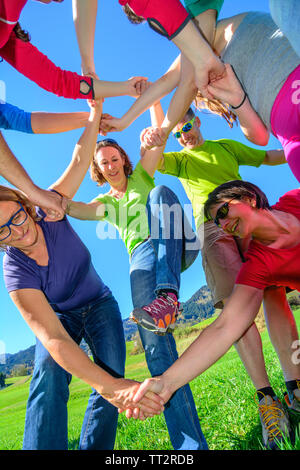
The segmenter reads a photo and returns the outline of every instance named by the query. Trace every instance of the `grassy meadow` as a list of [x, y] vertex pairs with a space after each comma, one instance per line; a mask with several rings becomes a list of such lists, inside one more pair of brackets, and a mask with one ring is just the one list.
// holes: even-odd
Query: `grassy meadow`
[[[207, 371], [191, 383], [201, 425], [210, 449], [215, 450], [262, 450], [260, 424], [255, 397], [255, 390], [234, 348], [231, 348], [226, 355]], [[25, 415], [26, 402], [28, 395], [30, 380], [30, 376], [9, 378], [5, 380], [9, 386], [0, 391], [0, 450], [14, 450], [21, 449]], [[142, 422], [126, 419], [122, 414], [119, 420], [115, 450], [172, 450], [163, 415]], [[69, 449], [77, 449], [82, 421], [90, 390], [88, 385], [74, 377], [70, 386], [69, 415]], [[271, 383], [280, 399], [285, 391], [284, 381], [278, 359], [270, 342], [267, 331], [263, 330], [262, 337], [266, 364]], [[127, 351], [126, 377], [141, 380], [149, 376], [143, 354], [129, 355], [134, 346], [132, 342], [127, 342]], [[179, 354], [181, 354], [199, 333], [199, 329], [212, 320], [208, 320], [186, 330], [177, 330], [176, 335]], [[294, 442], [288, 441], [281, 446], [283, 450], [300, 450], [300, 424], [293, 419], [296, 436]], [[298, 328], [300, 332], [300, 309], [295, 312]]]

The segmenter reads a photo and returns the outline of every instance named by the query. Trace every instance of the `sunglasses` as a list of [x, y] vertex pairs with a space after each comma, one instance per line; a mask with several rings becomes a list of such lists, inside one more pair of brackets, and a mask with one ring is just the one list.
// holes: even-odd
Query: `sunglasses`
[[100, 139], [95, 143], [99, 144], [101, 142], [113, 144], [117, 144], [118, 145], [117, 141], [113, 139], [109, 138], [105, 139]]
[[182, 133], [186, 133], [188, 132], [192, 129], [195, 119], [195, 115], [191, 120], [184, 124], [184, 125], [181, 129], [181, 130], [175, 132], [173, 135], [176, 139], [178, 139], [180, 138]]
[[213, 220], [215, 224], [219, 227], [220, 227], [220, 223], [219, 221], [220, 219], [224, 219], [228, 216], [230, 203], [236, 198], [232, 198], [232, 199], [228, 201], [221, 205], [217, 211], [215, 218]]

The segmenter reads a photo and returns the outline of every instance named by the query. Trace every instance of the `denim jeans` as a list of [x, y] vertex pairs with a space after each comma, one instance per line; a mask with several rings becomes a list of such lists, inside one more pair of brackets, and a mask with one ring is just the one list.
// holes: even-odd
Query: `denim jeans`
[[274, 22], [275, 22], [289, 41], [296, 53], [300, 58], [300, 4], [299, 0], [269, 0], [270, 12]]
[[[68, 446], [67, 413], [67, 404], [69, 396], [69, 386], [72, 376], [55, 362], [39, 340], [36, 341], [35, 365], [30, 387], [26, 413], [23, 449], [28, 450], [66, 450]], [[125, 341], [122, 320], [118, 305], [112, 294], [92, 302], [81, 308], [65, 312], [55, 312], [68, 333], [78, 345], [83, 337], [90, 347], [95, 362], [111, 374], [117, 377], [124, 376], [125, 358]], [[93, 389], [89, 399], [82, 427], [79, 448], [83, 450], [112, 450], [114, 446], [118, 416], [117, 408], [104, 399]]]
[[[136, 248], [131, 258], [130, 273], [132, 300], [134, 308], [143, 306], [152, 302], [156, 296], [157, 290], [168, 287], [179, 291], [180, 281], [180, 271], [192, 263], [198, 254], [198, 250], [184, 250], [183, 245], [188, 247], [187, 240], [183, 239], [162, 238], [154, 239], [149, 222], [151, 237]], [[173, 448], [177, 450], [198, 450], [207, 449], [207, 445], [201, 429], [193, 397], [189, 385], [178, 389], [166, 405], [164, 414]], [[160, 375], [173, 364], [178, 357], [175, 341], [171, 333], [164, 336], [159, 336], [139, 326], [139, 331], [144, 348], [148, 367], [152, 376]], [[169, 206], [175, 203], [179, 204], [177, 197], [167, 188], [159, 186], [150, 191], [147, 206], [149, 219], [155, 210], [162, 224], [167, 222], [162, 213]], [[159, 204], [162, 210], [159, 216], [156, 204]], [[171, 219], [172, 226], [175, 219]], [[173, 225], [170, 232], [174, 231]], [[161, 236], [163, 231], [159, 230]]]

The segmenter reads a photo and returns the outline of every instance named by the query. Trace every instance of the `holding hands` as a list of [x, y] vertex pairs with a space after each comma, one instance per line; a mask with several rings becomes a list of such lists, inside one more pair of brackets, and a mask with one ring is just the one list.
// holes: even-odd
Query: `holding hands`
[[101, 391], [101, 395], [108, 401], [119, 409], [119, 412], [126, 410], [126, 416], [136, 418], [143, 420], [149, 417], [160, 414], [164, 409], [164, 400], [150, 389], [145, 389], [139, 396], [138, 402], [134, 400], [135, 396], [139, 389], [140, 383], [132, 380], [120, 378], [121, 379], [115, 379], [115, 382], [110, 390], [104, 391], [106, 392]]
[[225, 72], [223, 76], [212, 81], [207, 87], [208, 91], [213, 98], [218, 99], [234, 107], [238, 107], [242, 101], [244, 97], [245, 93], [240, 82], [237, 77], [231, 65], [229, 64], [225, 64]]

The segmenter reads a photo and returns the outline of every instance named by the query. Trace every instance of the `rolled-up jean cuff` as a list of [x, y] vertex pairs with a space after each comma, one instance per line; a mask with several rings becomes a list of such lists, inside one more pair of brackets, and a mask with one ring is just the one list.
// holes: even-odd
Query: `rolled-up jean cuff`
[[170, 291], [176, 291], [178, 297], [178, 286], [170, 284], [161, 284], [157, 286], [156, 287], [155, 292], [156, 296], [161, 290]]

